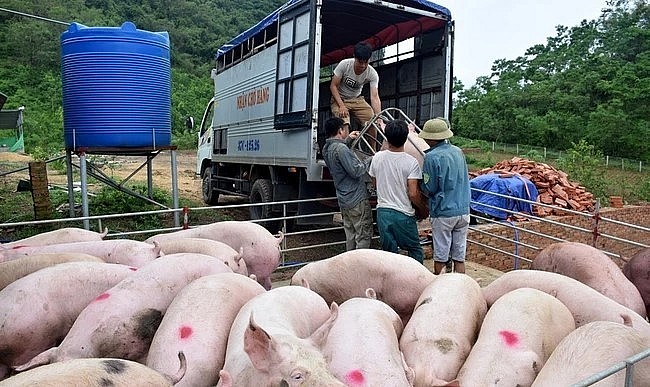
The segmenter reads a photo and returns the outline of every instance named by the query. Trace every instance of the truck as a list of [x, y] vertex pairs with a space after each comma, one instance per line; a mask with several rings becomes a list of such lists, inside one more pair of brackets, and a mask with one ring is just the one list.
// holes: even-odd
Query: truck
[[[206, 204], [217, 205], [220, 195], [248, 196], [251, 203], [262, 203], [251, 207], [251, 219], [258, 220], [294, 216], [297, 224], [324, 223], [323, 217], [298, 215], [315, 214], [336, 206], [334, 184], [321, 152], [325, 142], [324, 121], [330, 117], [330, 83], [336, 64], [343, 59], [353, 57], [353, 46], [359, 42], [367, 42], [374, 48], [370, 63], [379, 73], [379, 92], [383, 109], [395, 109], [417, 125], [433, 117], [451, 118], [453, 38], [454, 23], [447, 8], [425, 0], [291, 0], [219, 48], [211, 75], [214, 85], [214, 95], [208, 103], [199, 126], [196, 173], [202, 178], [202, 197]], [[287, 206], [275, 202], [298, 201]], [[362, 91], [368, 101], [368, 87]], [[299, 201], [320, 198], [324, 200]]]

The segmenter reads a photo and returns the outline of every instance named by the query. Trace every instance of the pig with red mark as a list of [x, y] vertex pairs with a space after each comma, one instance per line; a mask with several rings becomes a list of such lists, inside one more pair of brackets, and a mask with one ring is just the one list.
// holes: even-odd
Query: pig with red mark
[[258, 282], [264, 286], [267, 290], [271, 289], [271, 274], [279, 265], [281, 253], [280, 244], [284, 238], [282, 232], [275, 236], [263, 227], [255, 223], [243, 221], [223, 221], [165, 234], [154, 235], [146, 240], [148, 242], [182, 238], [201, 238], [219, 241], [228, 245], [237, 251], [240, 251], [250, 274], [254, 274]]
[[[603, 371], [627, 358], [642, 352], [650, 348], [650, 341], [633, 328], [617, 323], [606, 321], [595, 321], [578, 328], [562, 340], [555, 349], [533, 383], [533, 387], [552, 387], [572, 385]], [[631, 386], [650, 386], [650, 358], [634, 363], [632, 370]], [[595, 384], [600, 387], [617, 387], [625, 385], [625, 368]]]
[[647, 320], [628, 308], [603, 295], [592, 288], [572, 278], [559, 274], [549, 272], [533, 270], [514, 270], [504, 274], [482, 289], [489, 307], [501, 296], [515, 289], [526, 287], [538, 289], [555, 297], [563, 303], [572, 312], [577, 327], [593, 321], [609, 321], [621, 323], [635, 328], [650, 338], [650, 325]]
[[140, 267], [152, 261], [160, 256], [161, 252], [159, 246], [133, 240], [107, 240], [84, 242], [63, 243], [45, 246], [25, 247], [18, 247], [8, 250], [4, 250], [0, 251], [0, 263], [4, 259], [5, 261], [18, 259], [28, 255], [47, 253], [83, 253], [99, 257], [108, 263], [115, 263], [133, 266]]
[[553, 272], [573, 278], [593, 288], [602, 294], [631, 309], [643, 317], [646, 317], [646, 309], [642, 298], [637, 288], [625, 276], [621, 270], [607, 255], [597, 248], [579, 242], [561, 242], [551, 244], [539, 252], [532, 263], [532, 269]]
[[47, 232], [44, 232], [30, 237], [0, 245], [3, 248], [10, 249], [29, 246], [31, 247], [67, 243], [93, 241], [101, 241], [108, 234], [108, 229], [106, 228], [103, 233], [100, 233], [83, 229], [70, 227], [71, 228], [63, 228]]
[[641, 296], [645, 305], [646, 311], [646, 315], [650, 315], [650, 248], [646, 248], [639, 251], [632, 256], [629, 261], [624, 264], [622, 271], [626, 278], [635, 285]]
[[481, 326], [479, 335], [458, 375], [458, 380], [461, 386], [531, 386], [542, 367], [560, 341], [575, 329], [575, 323], [571, 313], [559, 300], [541, 291], [530, 288], [521, 288], [505, 294], [490, 307]]
[[395, 311], [386, 304], [375, 299], [367, 298], [351, 298], [340, 305], [338, 309], [338, 315], [321, 350], [328, 360], [329, 368], [336, 377], [348, 386], [396, 387], [413, 385], [413, 370], [407, 366], [399, 349], [398, 341], [403, 329], [402, 321]]
[[246, 386], [259, 386], [263, 387], [282, 386], [295, 387], [299, 386], [330, 387], [345, 386], [332, 375], [327, 366], [325, 358], [319, 350], [337, 317], [338, 309], [335, 303], [329, 309], [323, 299], [316, 293], [302, 286], [285, 286], [270, 290], [255, 297], [245, 304], [237, 315], [230, 331], [228, 341], [224, 366], [220, 373], [219, 387]]
[[190, 238], [168, 239], [161, 238], [160, 240], [154, 239], [158, 244], [161, 250], [164, 254], [187, 253], [199, 253], [215, 257], [220, 259], [236, 273], [248, 276], [248, 270], [242, 254], [226, 244], [215, 240], [199, 238]]
[[353, 297], [365, 297], [366, 288], [373, 288], [377, 295], [377, 299], [386, 303], [394, 309], [406, 323], [410, 316], [422, 291], [432, 282], [435, 277], [427, 268], [410, 257], [390, 252], [372, 249], [358, 249], [345, 252], [333, 257], [309, 263], [301, 268], [292, 276], [291, 283], [299, 285], [305, 280], [309, 285], [310, 289], [321, 295], [328, 303], [335, 302], [340, 304]]
[[176, 385], [183, 377], [186, 367], [186, 360], [183, 354], [179, 353], [180, 366], [174, 374], [167, 375], [161, 374], [141, 364], [123, 359], [109, 358], [73, 359], [36, 368], [16, 375], [0, 383], [1, 387], [21, 387], [31, 386], [48, 387], [71, 386], [98, 387], [122, 387], [141, 386], [170, 387]]
[[400, 347], [407, 363], [415, 372], [414, 386], [419, 387], [442, 386], [455, 379], [476, 340], [479, 330], [487, 311], [487, 305], [477, 281], [466, 275], [457, 273], [448, 273], [437, 276], [431, 284], [423, 291], [418, 300], [414, 311], [400, 339]]
[[178, 366], [174, 358], [174, 353], [183, 352], [190, 360], [186, 374], [176, 386], [214, 386], [219, 378], [219, 370], [223, 367], [228, 336], [235, 317], [243, 305], [255, 296], [265, 292], [264, 288], [252, 279], [233, 273], [224, 273], [202, 277], [194, 281], [181, 290], [169, 306], [161, 323], [153, 338], [148, 354], [146, 365], [162, 373], [172, 373]]
[[161, 257], [140, 269], [100, 295], [83, 309], [59, 346], [51, 348], [39, 354], [26, 364], [16, 367], [19, 372], [41, 365], [76, 358], [103, 357], [115, 357], [139, 361], [147, 354], [149, 346], [167, 308], [177, 293], [185, 286], [194, 280], [206, 275], [222, 273], [231, 271], [223, 262], [216, 258], [200, 254], [179, 253]]
[[0, 262], [0, 290], [16, 280], [41, 269], [61, 263], [72, 262], [105, 262], [97, 257], [82, 253], [47, 253], [45, 254], [36, 254], [24, 257], [20, 259], [4, 262]]
[[9, 371], [8, 367], [14, 367], [24, 363], [44, 350], [56, 344], [67, 334], [77, 317], [88, 304], [100, 294], [134, 273], [134, 268], [128, 266], [96, 262], [68, 262], [45, 268], [25, 276], [13, 282], [0, 291], [0, 365], [4, 365], [0, 371], [0, 379]]

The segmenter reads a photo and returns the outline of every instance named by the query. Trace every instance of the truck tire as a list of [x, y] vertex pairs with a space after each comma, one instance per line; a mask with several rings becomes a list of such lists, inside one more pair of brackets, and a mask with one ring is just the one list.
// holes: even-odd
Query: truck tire
[[213, 188], [212, 173], [212, 167], [208, 167], [203, 171], [202, 178], [202, 197], [204, 202], [209, 205], [218, 205], [219, 192]]
[[[250, 196], [250, 204], [263, 203], [268, 203], [273, 201], [273, 189], [271, 180], [267, 179], [256, 179], [252, 186]], [[254, 206], [250, 208], [250, 216], [252, 220], [258, 220], [281, 216], [280, 214], [273, 213], [270, 206]], [[275, 233], [282, 229], [282, 222], [278, 220], [279, 221], [262, 221], [257, 223], [264, 227], [272, 233]]]

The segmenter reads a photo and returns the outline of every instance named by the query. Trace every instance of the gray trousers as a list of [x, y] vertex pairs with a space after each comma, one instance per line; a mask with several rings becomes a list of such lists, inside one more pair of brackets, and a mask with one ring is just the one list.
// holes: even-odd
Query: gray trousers
[[365, 199], [355, 206], [349, 209], [341, 210], [343, 225], [346, 237], [346, 250], [363, 249], [370, 248], [370, 245], [373, 234], [373, 226], [372, 211], [370, 205], [369, 200]]

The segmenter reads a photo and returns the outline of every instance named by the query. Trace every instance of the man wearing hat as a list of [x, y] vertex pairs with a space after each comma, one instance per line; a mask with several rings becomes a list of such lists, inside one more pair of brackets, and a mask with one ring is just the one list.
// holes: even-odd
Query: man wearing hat
[[470, 189], [467, 164], [462, 150], [446, 141], [454, 135], [446, 120], [442, 118], [434, 118], [426, 122], [419, 136], [430, 145], [430, 149], [426, 150], [423, 165], [423, 179], [421, 186], [423, 193], [428, 197], [429, 211], [432, 227], [434, 273], [439, 274], [445, 266], [450, 256], [454, 264], [454, 271], [461, 273], [465, 272], [465, 262], [467, 234], [470, 218], [469, 214], [470, 204]]

